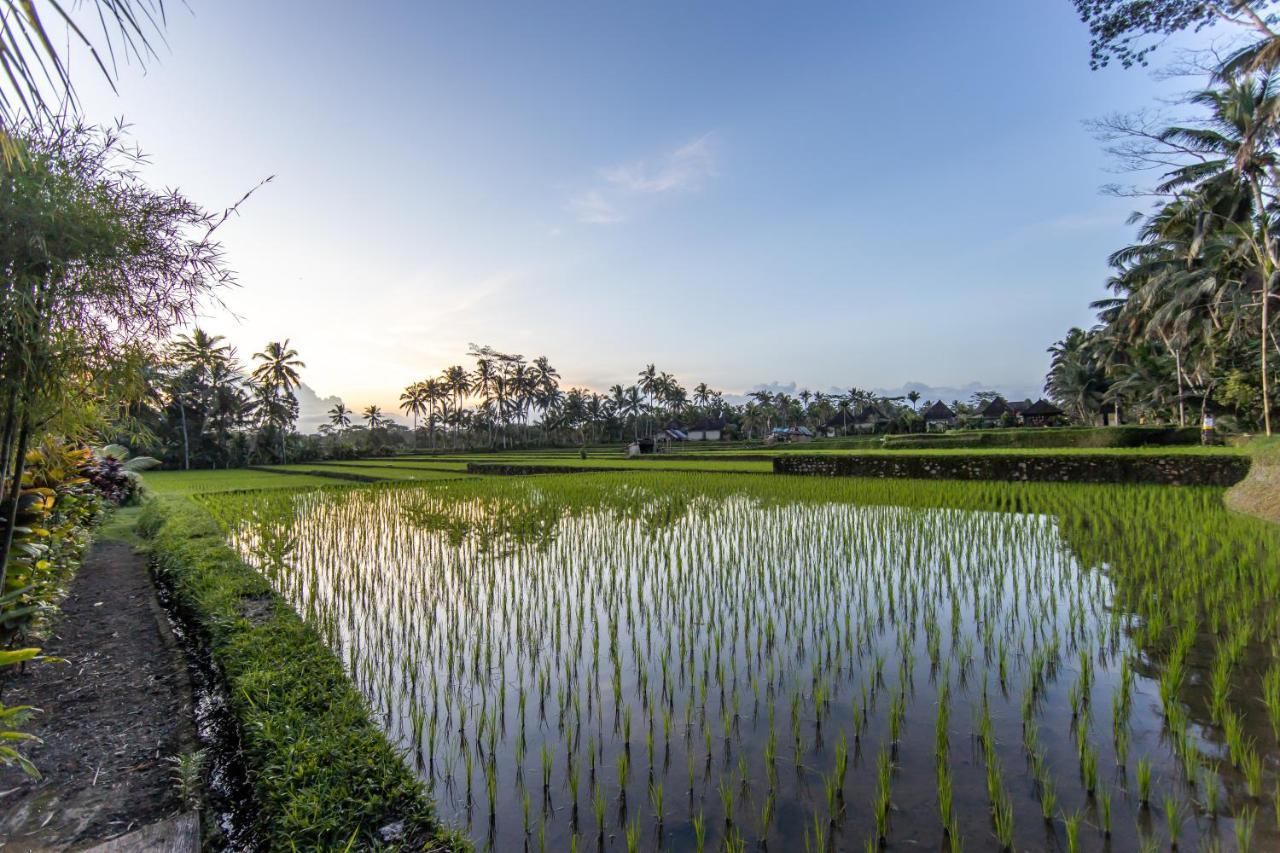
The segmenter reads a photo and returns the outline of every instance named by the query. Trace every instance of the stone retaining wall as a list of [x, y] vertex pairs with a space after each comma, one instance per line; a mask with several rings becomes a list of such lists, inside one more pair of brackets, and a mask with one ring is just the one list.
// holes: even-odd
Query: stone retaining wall
[[1243, 479], [1249, 470], [1250, 460], [1247, 456], [1209, 455], [1025, 454], [994, 454], [942, 456], [894, 454], [850, 455], [791, 455], [774, 459], [774, 473], [812, 476], [931, 479], [1024, 481], [1091, 483], [1137, 483], [1179, 485], [1231, 486]]

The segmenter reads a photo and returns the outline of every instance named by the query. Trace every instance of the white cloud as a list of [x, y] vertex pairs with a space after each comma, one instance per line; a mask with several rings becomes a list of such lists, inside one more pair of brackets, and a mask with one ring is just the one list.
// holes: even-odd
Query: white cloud
[[607, 200], [599, 190], [590, 190], [579, 195], [570, 200], [569, 207], [579, 222], [591, 224], [610, 224], [622, 221], [623, 217], [614, 204]]
[[580, 222], [590, 224], [612, 224], [624, 221], [629, 203], [640, 197], [699, 190], [709, 179], [717, 174], [716, 139], [710, 131], [659, 157], [600, 169], [600, 184], [569, 199], [569, 209]]
[[649, 194], [696, 189], [715, 173], [716, 161], [712, 134], [708, 133], [693, 140], [654, 162], [642, 161], [602, 170], [601, 175], [609, 185], [627, 192]]

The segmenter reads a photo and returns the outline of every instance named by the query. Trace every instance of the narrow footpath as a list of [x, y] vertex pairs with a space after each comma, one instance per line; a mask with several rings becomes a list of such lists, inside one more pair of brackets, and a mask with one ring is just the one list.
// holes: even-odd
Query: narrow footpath
[[87, 850], [107, 842], [103, 850], [198, 850], [198, 821], [184, 811], [171, 757], [192, 753], [198, 745], [193, 714], [191, 685], [185, 661], [157, 599], [145, 559], [122, 542], [95, 542], [72, 585], [43, 652], [67, 661], [29, 665], [24, 673], [6, 673], [0, 681], [0, 696], [7, 705], [31, 705], [42, 710], [26, 728], [44, 741], [25, 750], [44, 777], [33, 781], [15, 768], [0, 768], [0, 851]]

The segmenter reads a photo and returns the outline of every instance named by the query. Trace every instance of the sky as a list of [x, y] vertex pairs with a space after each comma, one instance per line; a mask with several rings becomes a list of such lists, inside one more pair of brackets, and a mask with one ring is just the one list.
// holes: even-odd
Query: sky
[[269, 340], [288, 338], [308, 365], [302, 377], [320, 395], [393, 409], [403, 386], [463, 360], [469, 342], [551, 359], [567, 384], [599, 389], [632, 382], [645, 363], [732, 393], [768, 383], [813, 388], [932, 386], [1038, 389], [1047, 366], [1046, 348], [1071, 326], [1091, 323], [1090, 301], [1104, 295], [1106, 256], [1134, 234], [1125, 219], [1136, 203], [1098, 192], [1117, 175], [1083, 120], [1144, 107], [1182, 87], [1140, 70], [1089, 70], [1088, 35], [1068, 0], [779, 3], [753, 2], [542, 3], [191, 0], [166, 6], [169, 20], [157, 60], [121, 68], [116, 93], [86, 64], [74, 69], [85, 114], [95, 122], [123, 118], [150, 159], [147, 177], [218, 210], [271, 175], [222, 233], [239, 284], [199, 321], [249, 355]]

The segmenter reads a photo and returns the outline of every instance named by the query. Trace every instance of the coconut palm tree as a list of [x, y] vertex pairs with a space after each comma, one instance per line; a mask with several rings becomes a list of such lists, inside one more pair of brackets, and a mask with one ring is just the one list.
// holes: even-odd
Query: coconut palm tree
[[1101, 407], [1107, 388], [1107, 380], [1090, 350], [1091, 333], [1077, 327], [1070, 329], [1065, 337], [1050, 347], [1051, 365], [1045, 386], [1046, 392], [1081, 422], [1089, 422]]
[[471, 381], [468, 372], [460, 364], [446, 368], [442, 377], [444, 384], [452, 395], [454, 404], [453, 409], [455, 414], [461, 411], [463, 401], [471, 389]]
[[183, 371], [174, 380], [169, 390], [172, 401], [178, 410], [183, 443], [183, 470], [190, 469], [190, 438], [187, 414], [188, 407], [197, 409], [202, 425], [211, 408], [213, 387], [210, 379], [216, 373], [221, 376], [228, 372], [235, 353], [221, 335], [211, 335], [196, 326], [190, 333], [181, 333], [175, 339], [169, 351], [171, 362]]
[[276, 419], [283, 413], [296, 409], [296, 399], [292, 393], [300, 383], [298, 369], [306, 366], [298, 357], [298, 352], [289, 346], [289, 339], [282, 342], [269, 342], [261, 352], [255, 353], [253, 357], [258, 363], [251, 374], [251, 379], [274, 396], [280, 397], [282, 401], [288, 401], [292, 405], [268, 407], [274, 416], [268, 423], [274, 423], [279, 428], [281, 460], [287, 463], [287, 452], [286, 437], [291, 421], [287, 419], [276, 423]]
[[[1273, 143], [1280, 124], [1280, 87], [1268, 73], [1257, 77], [1243, 77], [1195, 94], [1190, 102], [1207, 109], [1208, 119], [1198, 126], [1177, 125], [1162, 131], [1161, 140], [1193, 154], [1191, 162], [1170, 172], [1160, 191], [1179, 194], [1178, 201], [1192, 200], [1203, 218], [1205, 234], [1223, 231], [1230, 241], [1242, 241], [1255, 276], [1259, 307], [1259, 345], [1264, 427], [1267, 435], [1272, 433], [1268, 358], [1272, 302], [1280, 297], [1274, 291], [1280, 263], [1280, 251], [1275, 242], [1272, 199], [1280, 160]], [[1229, 209], [1221, 210], [1225, 200]], [[1249, 218], [1240, 222], [1246, 212]]]
[[633, 419], [633, 434], [635, 439], [639, 440], [639, 428], [640, 417], [645, 407], [644, 397], [638, 385], [631, 385], [625, 391], [620, 413]]
[[253, 358], [259, 362], [251, 374], [252, 380], [290, 394], [300, 383], [298, 369], [306, 366], [299, 358], [297, 351], [290, 347], [288, 338], [282, 342], [269, 342], [263, 351], [254, 354]]
[[413, 428], [416, 434], [418, 426], [418, 420], [420, 415], [426, 411], [425, 389], [422, 382], [415, 382], [408, 386], [400, 396], [400, 409], [413, 418]]
[[706, 407], [716, 393], [710, 389], [706, 382], [701, 382], [694, 387], [692, 399], [696, 405]]
[[371, 404], [362, 411], [361, 416], [369, 425], [370, 432], [383, 426], [385, 422], [381, 409], [375, 404]]
[[339, 402], [326, 413], [329, 415], [329, 423], [339, 431], [344, 433], [351, 425], [351, 411], [341, 402]]

